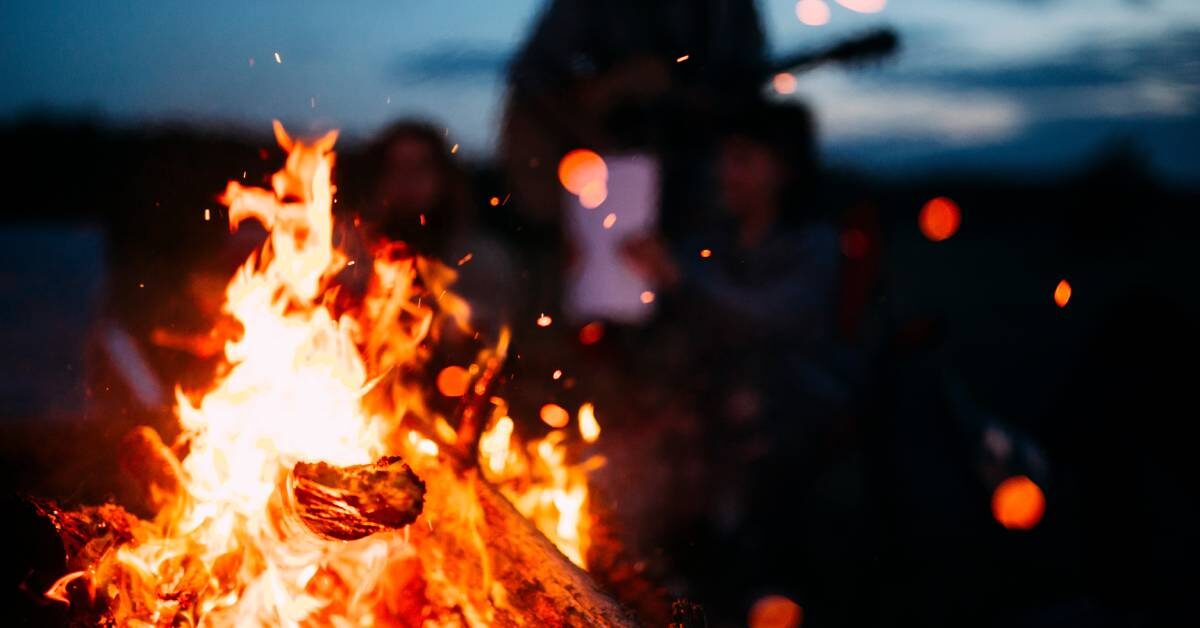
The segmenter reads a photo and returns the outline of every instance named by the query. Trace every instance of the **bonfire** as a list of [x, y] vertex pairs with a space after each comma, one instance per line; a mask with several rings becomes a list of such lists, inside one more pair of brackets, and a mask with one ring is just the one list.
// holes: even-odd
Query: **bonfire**
[[130, 433], [122, 453], [158, 514], [139, 519], [114, 503], [71, 510], [46, 502], [41, 507], [62, 535], [70, 569], [45, 595], [72, 606], [72, 618], [115, 625], [462, 626], [631, 624], [631, 615], [599, 589], [586, 572], [590, 533], [588, 473], [603, 461], [582, 454], [601, 432], [590, 404], [572, 410], [569, 425], [522, 442], [498, 385], [510, 338], [506, 332], [479, 350], [477, 360], [456, 370], [463, 391], [456, 411], [445, 416], [433, 409], [428, 364], [433, 346], [447, 330], [469, 331], [469, 306], [450, 290], [456, 273], [448, 266], [413, 254], [401, 243], [380, 243], [374, 250], [370, 285], [362, 297], [346, 298], [336, 279], [350, 262], [334, 245], [332, 172], [336, 131], [311, 142], [295, 140], [276, 122], [275, 135], [288, 158], [266, 189], [230, 182], [222, 197], [233, 229], [249, 220], [261, 223], [270, 235], [228, 282], [223, 309], [232, 330], [224, 346], [223, 368], [205, 390], [175, 392], [180, 435], [168, 443], [147, 426]]

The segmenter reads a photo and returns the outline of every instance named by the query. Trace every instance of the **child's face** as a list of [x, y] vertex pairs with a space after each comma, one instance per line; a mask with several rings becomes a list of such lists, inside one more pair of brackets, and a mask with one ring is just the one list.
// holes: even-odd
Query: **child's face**
[[737, 135], [724, 139], [720, 153], [718, 172], [721, 195], [725, 205], [736, 217], [743, 218], [751, 213], [774, 209], [782, 184], [782, 169], [773, 151], [765, 145], [748, 138]]

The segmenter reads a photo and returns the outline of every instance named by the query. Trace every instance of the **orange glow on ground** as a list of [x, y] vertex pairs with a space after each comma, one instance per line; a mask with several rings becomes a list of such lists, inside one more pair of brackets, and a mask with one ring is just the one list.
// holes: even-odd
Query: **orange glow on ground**
[[828, 23], [830, 16], [830, 10], [828, 5], [822, 0], [799, 0], [796, 5], [795, 12], [800, 22], [809, 26], [820, 26]]
[[592, 345], [597, 343], [603, 338], [604, 332], [604, 328], [603, 323], [597, 321], [586, 324], [580, 329], [579, 338], [582, 345]]
[[1065, 308], [1071, 298], [1072, 292], [1072, 288], [1070, 283], [1066, 279], [1062, 279], [1057, 285], [1054, 294], [1054, 300], [1058, 307]]
[[465, 368], [458, 366], [449, 366], [441, 370], [437, 378], [437, 387], [440, 393], [448, 397], [459, 397], [465, 394], [469, 386], [470, 377], [468, 372]]
[[581, 195], [588, 184], [599, 181], [603, 186], [606, 182], [608, 177], [607, 167], [602, 157], [594, 151], [583, 149], [575, 149], [566, 154], [559, 163], [558, 172], [559, 179], [564, 188], [573, 194]]
[[569, 423], [570, 415], [564, 408], [556, 404], [549, 403], [542, 406], [539, 413], [541, 420], [549, 426], [555, 428], [563, 428]]
[[803, 622], [803, 610], [801, 606], [787, 597], [779, 595], [767, 595], [757, 600], [751, 608], [747, 621], [750, 628], [799, 628]]
[[920, 212], [918, 220], [921, 232], [931, 241], [943, 241], [953, 236], [959, 229], [961, 222], [961, 212], [958, 206], [951, 199], [944, 197], [937, 197], [926, 203]]
[[793, 74], [789, 73], [780, 73], [773, 76], [772, 84], [775, 91], [780, 94], [793, 94], [796, 90], [797, 84], [797, 80]]
[[1028, 476], [1014, 476], [1005, 480], [995, 489], [992, 499], [993, 518], [1007, 529], [1028, 530], [1036, 526], [1042, 518], [1045, 510], [1045, 499], [1042, 491]]

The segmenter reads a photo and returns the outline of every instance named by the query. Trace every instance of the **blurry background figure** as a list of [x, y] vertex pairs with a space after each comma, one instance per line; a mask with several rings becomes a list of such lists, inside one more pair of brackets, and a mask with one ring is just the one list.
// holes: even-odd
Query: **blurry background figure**
[[[816, 574], [838, 581], [841, 588], [857, 586], [840, 575], [854, 570], [870, 546], [856, 528], [863, 490], [851, 404], [862, 383], [862, 354], [839, 341], [837, 328], [842, 256], [837, 230], [819, 192], [815, 132], [810, 110], [798, 104], [755, 103], [732, 116], [722, 128], [716, 164], [719, 214], [672, 246], [657, 237], [631, 240], [624, 245], [628, 261], [670, 291], [664, 292], [663, 334], [706, 341], [676, 343], [689, 356], [669, 371], [680, 375], [679, 388], [696, 397], [703, 417], [710, 492], [709, 521], [687, 540], [704, 550], [671, 554], [729, 563], [745, 584], [731, 597], [723, 576], [698, 576], [693, 583], [712, 604], [715, 618], [737, 617], [749, 600], [731, 599], [748, 592], [781, 591], [831, 614], [839, 602], [812, 590], [804, 580]], [[803, 532], [823, 526], [844, 528], [842, 542]], [[828, 563], [829, 553], [815, 550], [816, 544], [839, 547], [840, 560]], [[821, 494], [830, 492], [842, 498], [835, 504], [822, 499]], [[685, 569], [690, 574], [705, 574], [698, 563]]]
[[559, 247], [562, 195], [555, 174], [560, 159], [572, 148], [588, 148], [604, 154], [613, 152], [650, 154], [661, 160], [663, 225], [670, 232], [680, 220], [675, 212], [688, 213], [703, 197], [703, 171], [708, 140], [703, 119], [727, 100], [756, 94], [765, 54], [764, 39], [753, 0], [688, 0], [589, 2], [577, 0], [558, 0], [550, 2], [509, 69], [510, 92], [500, 143], [500, 162], [512, 187], [513, 201], [528, 223], [524, 236], [539, 243], [529, 266], [542, 276], [532, 277], [530, 289], [537, 309], [557, 307], [560, 277], [546, 272], [561, 267], [565, 254]]
[[472, 324], [493, 338], [501, 325], [509, 321], [513, 304], [515, 281], [511, 257], [505, 245], [481, 230], [466, 174], [459, 167], [445, 139], [446, 131], [423, 122], [401, 121], [391, 126], [377, 138], [361, 157], [364, 163], [355, 165], [368, 175], [359, 200], [350, 204], [381, 235], [406, 243], [422, 254], [436, 258], [459, 273], [454, 289], [470, 303]]

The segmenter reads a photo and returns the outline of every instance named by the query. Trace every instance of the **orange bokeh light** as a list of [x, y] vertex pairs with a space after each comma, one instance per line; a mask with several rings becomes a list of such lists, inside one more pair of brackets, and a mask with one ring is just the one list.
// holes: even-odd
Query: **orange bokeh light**
[[707, 258], [711, 257], [712, 253], [711, 249], [702, 249], [699, 254], [701, 258]]
[[470, 376], [468, 372], [465, 368], [458, 366], [449, 366], [442, 369], [437, 378], [436, 383], [438, 389], [444, 396], [451, 397], [459, 397], [465, 394], [469, 386]]
[[1063, 308], [1068, 304], [1072, 294], [1072, 289], [1071, 285], [1066, 279], [1062, 279], [1057, 285], [1054, 294], [1054, 300], [1058, 307]]
[[580, 204], [587, 209], [594, 209], [600, 206], [607, 199], [608, 193], [607, 185], [605, 180], [597, 179], [585, 184], [579, 194]]
[[850, 10], [861, 13], [876, 13], [882, 11], [886, 6], [888, 0], [836, 0], [837, 3]]
[[1008, 478], [998, 485], [992, 496], [992, 509], [994, 518], [1007, 529], [1028, 530], [1036, 526], [1043, 517], [1045, 509], [1045, 498], [1043, 492], [1029, 477], [1021, 475]]
[[863, 257], [867, 254], [869, 247], [869, 241], [866, 235], [861, 229], [852, 228], [842, 232], [840, 240], [840, 247], [842, 252], [847, 258], [854, 259], [859, 259]]
[[559, 179], [564, 188], [573, 194], [581, 195], [589, 184], [599, 182], [602, 186], [606, 184], [608, 176], [607, 167], [602, 157], [594, 151], [583, 149], [576, 149], [567, 153], [559, 163], [558, 172]]
[[551, 427], [556, 428], [563, 428], [569, 423], [570, 415], [563, 407], [553, 403], [549, 403], [542, 406], [539, 413], [541, 420]]
[[793, 74], [789, 73], [780, 73], [775, 75], [772, 82], [774, 90], [780, 94], [793, 94], [796, 90], [797, 84], [797, 80]]
[[640, 299], [642, 303], [647, 304], [651, 303], [655, 300], [655, 296], [654, 292], [650, 291], [643, 291], [640, 295]]
[[799, 0], [796, 5], [795, 10], [798, 19], [802, 23], [809, 26], [820, 26], [828, 23], [830, 16], [830, 10], [828, 5], [822, 0]]
[[602, 322], [594, 321], [585, 325], [580, 329], [579, 338], [582, 345], [592, 345], [597, 343], [603, 338], [604, 332], [604, 327]]
[[779, 595], [767, 595], [758, 599], [751, 608], [748, 616], [747, 623], [750, 628], [799, 628], [803, 622], [803, 610], [801, 606], [789, 598]]
[[920, 229], [927, 239], [934, 241], [943, 241], [953, 236], [959, 229], [961, 222], [961, 211], [955, 202], [945, 197], [937, 197], [926, 203], [920, 212], [918, 221]]
[[537, 326], [542, 327], [549, 327], [552, 323], [552, 317], [543, 313], [539, 317], [536, 321]]

